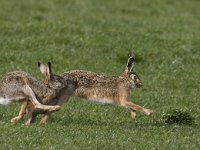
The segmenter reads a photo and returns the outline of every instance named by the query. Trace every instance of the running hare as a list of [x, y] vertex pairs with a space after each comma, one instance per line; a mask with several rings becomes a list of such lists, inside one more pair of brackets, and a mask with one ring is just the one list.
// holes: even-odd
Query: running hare
[[[26, 108], [27, 103], [30, 102], [33, 104], [34, 108], [52, 112], [57, 110], [61, 107], [57, 105], [53, 106], [50, 106], [44, 105], [39, 102], [42, 100], [46, 100], [54, 98], [58, 92], [60, 90], [65, 87], [63, 85], [65, 82], [62, 77], [54, 75], [51, 75], [51, 71], [48, 66], [44, 65], [45, 64], [38, 63], [40, 70], [45, 76], [48, 80], [45, 81], [48, 82], [48, 86], [44, 83], [38, 80], [28, 73], [21, 71], [17, 71], [9, 73], [4, 77], [0, 80], [0, 104], [4, 104], [4, 105], [17, 101], [22, 101], [22, 104], [21, 109], [18, 116], [12, 119], [11, 122], [16, 122], [22, 118], [25, 113], [24, 109], [22, 108]], [[48, 63], [49, 65], [50, 67], [50, 63]]]
[[[41, 65], [41, 71], [43, 74], [47, 74], [45, 76], [44, 84], [45, 82], [46, 86], [51, 88], [55, 90], [53, 96], [50, 96], [46, 98], [40, 99], [39, 102], [41, 102], [43, 104], [54, 106], [61, 106], [64, 102], [65, 100], [69, 99], [71, 95], [72, 95], [76, 88], [77, 83], [74, 81], [67, 81], [63, 78], [60, 76], [56, 75], [52, 75], [51, 69], [51, 65], [49, 62], [48, 67], [44, 65]], [[29, 101], [24, 101], [21, 106], [21, 109], [18, 116], [21, 116], [19, 117], [15, 117], [19, 119], [17, 121], [23, 118], [26, 112], [27, 114], [27, 120], [26, 125], [29, 125], [34, 122], [37, 115], [38, 114], [50, 114], [54, 111], [50, 111], [38, 109], [34, 107], [32, 103]], [[46, 123], [46, 122], [48, 118], [46, 118], [47, 116], [41, 120], [41, 123]], [[49, 72], [44, 71], [46, 70], [49, 70]], [[48, 75], [50, 72], [50, 76]]]
[[[132, 88], [136, 87], [138, 88], [142, 85], [140, 79], [137, 74], [133, 72], [135, 60], [135, 56], [132, 54], [128, 59], [127, 65], [125, 70], [122, 75], [118, 76], [113, 76], [99, 75], [93, 72], [80, 70], [75, 70], [66, 72], [61, 75], [66, 80], [76, 81], [77, 83], [77, 88], [74, 93], [73, 95], [79, 97], [87, 99], [91, 101], [95, 101], [101, 103], [107, 103], [119, 105], [130, 109], [131, 111], [131, 117], [134, 118], [136, 117], [136, 111], [138, 111], [142, 112], [147, 115], [151, 115], [154, 111], [149, 109], [144, 108], [131, 102], [130, 97], [130, 93]], [[49, 113], [43, 118], [48, 118]]]

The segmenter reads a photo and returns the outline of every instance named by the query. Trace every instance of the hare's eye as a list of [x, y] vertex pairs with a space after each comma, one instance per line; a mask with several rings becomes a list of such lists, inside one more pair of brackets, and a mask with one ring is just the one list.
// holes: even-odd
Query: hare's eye
[[135, 80], [137, 79], [137, 76], [136, 75], [132, 75], [132, 79]]
[[137, 76], [132, 74], [132, 77], [133, 79], [136, 78], [136, 77]]

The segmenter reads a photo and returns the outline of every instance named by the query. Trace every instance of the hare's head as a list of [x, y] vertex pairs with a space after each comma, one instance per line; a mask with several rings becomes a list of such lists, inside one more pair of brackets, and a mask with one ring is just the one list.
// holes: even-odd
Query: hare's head
[[124, 72], [124, 74], [129, 81], [131, 85], [130, 85], [133, 89], [134, 87], [138, 88], [142, 86], [141, 80], [140, 79], [136, 72], [133, 71], [135, 62], [135, 58], [134, 54], [131, 54], [128, 59], [127, 66]]
[[38, 61], [38, 65], [42, 74], [45, 76], [45, 81], [44, 79], [45, 84], [52, 88], [56, 90], [65, 87], [66, 83], [65, 79], [62, 77], [61, 76], [52, 74], [51, 68], [51, 64], [52, 63], [48, 62], [48, 65], [43, 64], [39, 62]]

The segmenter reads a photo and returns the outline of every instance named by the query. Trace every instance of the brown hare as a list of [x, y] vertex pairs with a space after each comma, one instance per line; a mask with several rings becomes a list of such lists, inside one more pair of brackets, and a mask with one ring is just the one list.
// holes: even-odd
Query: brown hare
[[[4, 104], [4, 105], [17, 101], [22, 101], [21, 109], [18, 116], [13, 118], [10, 122], [16, 122], [22, 118], [24, 116], [27, 105], [30, 101], [34, 108], [51, 112], [60, 109], [60, 105], [48, 106], [40, 103], [41, 100], [48, 100], [54, 98], [59, 91], [60, 90], [64, 88], [64, 83], [66, 82], [62, 77], [54, 75], [51, 75], [51, 71], [48, 66], [44, 65], [45, 64], [38, 63], [41, 72], [45, 75], [46, 81], [47, 83], [48, 81], [48, 86], [44, 83], [38, 80], [34, 77], [28, 73], [21, 71], [17, 71], [9, 73], [3, 77], [0, 81], [0, 104]], [[50, 63], [48, 63], [49, 65], [50, 67]]]
[[[139, 111], [147, 115], [151, 115], [154, 111], [149, 109], [144, 108], [138, 105], [131, 102], [130, 97], [131, 89], [135, 87], [137, 88], [141, 87], [142, 84], [140, 79], [137, 74], [133, 72], [135, 61], [135, 57], [133, 53], [128, 59], [127, 65], [125, 71], [119, 76], [115, 76], [99, 75], [93, 72], [80, 70], [75, 70], [66, 72], [61, 75], [65, 80], [68, 80], [77, 82], [77, 87], [73, 94], [73, 96], [75, 96], [87, 99], [91, 101], [93, 101], [101, 103], [107, 103], [119, 105], [130, 109], [131, 111], [131, 117], [134, 118], [136, 117], [136, 111]], [[47, 113], [42, 119], [46, 121], [49, 117], [51, 113]]]
[[[40, 103], [47, 105], [47, 104], [53, 106], [61, 106], [65, 100], [69, 99], [69, 98], [73, 93], [76, 88], [76, 84], [77, 85], [75, 81], [67, 81], [63, 78], [62, 77], [57, 75], [53, 75], [51, 69], [51, 65], [52, 64], [48, 63], [48, 66], [42, 64], [40, 65], [40, 69], [43, 74], [45, 74], [45, 78], [44, 82], [46, 86], [54, 90], [54, 92], [53, 96], [50, 96], [46, 98], [40, 99], [39, 100]], [[47, 113], [51, 114], [53, 111], [42, 110], [40, 109], [35, 108], [31, 102], [30, 101], [26, 101], [21, 105], [21, 109], [18, 116], [21, 116], [19, 117], [15, 117], [19, 119], [17, 121], [23, 118], [26, 112], [27, 114], [27, 120], [26, 125], [29, 125], [34, 122], [35, 118], [36, 118], [37, 114], [47, 114]], [[41, 123], [46, 123], [47, 119], [45, 118], [44, 117], [41, 121]], [[49, 70], [50, 71], [45, 71], [45, 70]]]

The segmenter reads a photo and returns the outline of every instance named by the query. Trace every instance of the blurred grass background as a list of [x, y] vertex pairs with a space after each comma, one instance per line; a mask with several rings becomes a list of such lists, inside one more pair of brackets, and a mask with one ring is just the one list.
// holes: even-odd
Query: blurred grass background
[[[37, 67], [37, 61], [52, 62], [53, 73], [58, 74], [68, 70], [79, 69], [94, 71], [100, 73], [114, 75], [120, 75], [124, 69], [127, 59], [128, 54], [133, 51], [136, 53], [136, 64], [135, 68], [142, 80], [143, 84], [143, 88], [134, 90], [131, 97], [134, 102], [143, 106], [156, 110], [157, 114], [152, 117], [147, 117], [139, 113], [135, 122], [131, 119], [129, 110], [117, 106], [107, 105], [98, 105], [90, 103], [79, 98], [71, 98], [70, 102], [64, 105], [61, 111], [55, 113], [47, 125], [39, 125], [38, 122], [29, 127], [25, 126], [23, 121], [17, 124], [11, 124], [9, 120], [19, 112], [19, 104], [14, 104], [6, 107], [1, 105], [0, 110], [0, 143], [1, 149], [198, 149], [200, 145], [199, 133], [200, 93], [199, 81], [200, 69], [198, 69], [200, 64], [200, 14], [200, 1], [196, 0], [179, 0], [175, 1], [171, 0], [154, 0], [150, 1], [146, 0], [100, 0], [57, 0], [23, 0], [19, 1], [15, 0], [0, 0], [0, 75], [1, 77], [8, 72], [16, 70], [23, 70], [31, 73], [39, 79], [43, 79]], [[174, 108], [179, 109], [184, 109], [191, 113], [196, 119], [197, 125], [192, 126], [167, 125], [158, 123], [162, 113]]]

